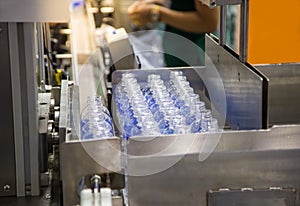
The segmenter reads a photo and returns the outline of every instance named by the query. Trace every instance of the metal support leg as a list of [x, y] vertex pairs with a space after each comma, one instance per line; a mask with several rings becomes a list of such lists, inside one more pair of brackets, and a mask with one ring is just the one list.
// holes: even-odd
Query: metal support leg
[[[37, 102], [37, 92], [36, 69], [36, 64], [35, 60], [36, 56], [35, 47], [35, 41], [34, 37], [35, 31], [35, 23], [24, 23], [24, 48], [26, 52], [25, 58], [26, 64], [26, 85], [27, 99], [26, 99], [28, 115], [28, 125], [29, 147], [30, 151], [29, 155], [30, 159], [30, 166], [31, 188], [31, 195], [36, 196], [40, 194], [39, 163], [39, 148], [38, 131], [38, 127]], [[44, 52], [38, 54], [43, 57]], [[40, 68], [40, 70], [44, 70], [44, 68]]]
[[[12, 116], [13, 122], [9, 128], [13, 128], [13, 135], [4, 134], [10, 139], [14, 139], [13, 143], [9, 143], [14, 146], [14, 150], [15, 156], [14, 160], [15, 164], [16, 184], [16, 196], [22, 196], [29, 195], [38, 196], [40, 192], [39, 155], [38, 127], [37, 104], [37, 89], [36, 72], [37, 68], [36, 53], [36, 29], [34, 23], [8, 23], [8, 37], [9, 57], [6, 59], [10, 59], [9, 65], [5, 65], [3, 66], [9, 70], [11, 90], [9, 95], [12, 99], [12, 112], [9, 114]], [[10, 145], [5, 146], [9, 147]], [[15, 187], [10, 188], [14, 189]]]
[[247, 0], [243, 0], [241, 6], [241, 19], [240, 23], [241, 27], [240, 32], [240, 55], [239, 53], [240, 61], [244, 63], [248, 62], [247, 61], [248, 55], [247, 56], [248, 48], [248, 34], [249, 10], [249, 1]]
[[223, 5], [219, 7], [221, 8], [220, 11], [220, 34], [219, 38], [220, 42], [218, 43], [222, 46], [225, 46], [226, 44], [226, 25], [227, 9], [227, 5]]
[[47, 49], [48, 54], [47, 58], [47, 62], [48, 66], [46, 67], [47, 69], [48, 82], [47, 83], [51, 85], [53, 82], [53, 78], [52, 74], [54, 67], [53, 69], [52, 61], [52, 57], [51, 40], [51, 36], [50, 27], [48, 23], [44, 23], [43, 26], [44, 38], [44, 42], [45, 46]]
[[45, 85], [47, 81], [46, 80], [45, 65], [44, 54], [44, 50], [43, 33], [43, 28], [42, 23], [36, 23], [37, 36], [37, 40], [38, 44], [37, 43], [38, 49], [38, 64], [39, 68], [40, 78], [39, 82], [41, 91], [44, 92], [45, 92]]
[[12, 89], [13, 116], [14, 123], [14, 134], [15, 154], [16, 176], [16, 196], [25, 196], [25, 173], [24, 150], [24, 146], [22, 116], [22, 101], [21, 94], [22, 96], [21, 87], [21, 81], [20, 68], [19, 55], [18, 38], [17, 23], [9, 23], [8, 26], [9, 39], [10, 57], [18, 57], [16, 58], [10, 58], [11, 83]]

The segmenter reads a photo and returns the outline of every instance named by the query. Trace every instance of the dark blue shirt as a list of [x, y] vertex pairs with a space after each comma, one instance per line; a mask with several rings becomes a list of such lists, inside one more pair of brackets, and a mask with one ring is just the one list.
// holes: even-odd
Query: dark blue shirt
[[[166, 32], [164, 36], [163, 42], [163, 46], [165, 54], [165, 61], [166, 65], [170, 67], [187, 66], [193, 66], [204, 65], [204, 59], [205, 37], [205, 33], [198, 33], [186, 32], [182, 30], [173, 27], [169, 25], [166, 25]], [[181, 11], [196, 11], [195, 4], [194, 0], [172, 0], [170, 8], [174, 10]], [[181, 36], [189, 40], [180, 40]], [[191, 46], [194, 42], [197, 46]], [[177, 38], [176, 35], [180, 35], [180, 38]], [[168, 32], [172, 33], [171, 35]], [[176, 34], [174, 36], [172, 34]]]

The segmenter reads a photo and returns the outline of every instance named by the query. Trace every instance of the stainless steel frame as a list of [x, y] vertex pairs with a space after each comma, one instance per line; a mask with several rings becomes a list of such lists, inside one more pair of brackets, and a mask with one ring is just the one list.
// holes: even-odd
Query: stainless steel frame
[[[71, 131], [72, 125], [70, 117], [74, 115], [79, 115], [79, 110], [73, 110], [78, 112], [78, 114], [71, 114], [70, 105], [70, 88], [67, 80], [62, 80], [61, 97], [61, 110], [59, 126], [60, 134], [60, 163], [61, 177], [63, 189], [63, 199], [64, 205], [74, 205], [79, 203], [79, 196], [77, 191], [79, 187], [79, 182], [82, 177], [95, 174], [101, 175], [102, 174], [115, 174], [111, 181], [111, 189], [120, 189], [124, 188], [124, 180], [123, 175], [117, 175], [116, 173], [122, 174], [122, 163], [121, 142], [119, 138], [104, 139], [85, 141], [79, 141], [79, 137], [71, 137], [77, 134], [75, 130]], [[72, 101], [80, 101], [77, 98], [73, 98]], [[75, 90], [77, 93], [79, 90]]]
[[240, 30], [240, 41], [239, 54], [239, 58], [241, 62], [245, 63], [247, 62], [248, 54], [248, 32], [249, 10], [249, 1], [247, 0], [198, 0], [200, 1], [204, 4], [212, 8], [216, 6], [220, 6], [221, 10], [220, 11], [220, 26], [219, 43], [222, 47], [226, 46], [226, 21], [227, 5], [233, 5], [237, 4], [241, 5], [240, 10], [241, 15], [240, 22], [241, 27]]
[[[288, 188], [295, 189], [296, 201], [294, 205], [300, 205], [300, 178], [299, 174], [300, 170], [299, 164], [300, 158], [300, 126], [283, 126], [281, 127], [275, 127], [269, 130], [234, 132], [224, 132], [216, 148], [208, 158], [200, 162], [199, 157], [203, 152], [202, 147], [205, 142], [212, 138], [216, 138], [215, 134], [205, 134], [178, 136], [158, 137], [151, 141], [137, 141], [133, 139], [129, 140], [128, 147], [128, 153], [135, 156], [128, 156], [128, 167], [133, 167], [140, 166], [140, 170], [147, 168], [149, 161], [156, 164], [161, 164], [169, 161], [175, 158], [181, 157], [180, 161], [161, 172], [146, 176], [129, 176], [129, 198], [131, 206], [164, 205], [207, 205], [207, 193], [211, 190], [245, 190], [254, 190], [274, 188]], [[165, 141], [174, 142], [181, 146], [162, 155], [148, 155], [157, 153], [157, 150], [161, 150], [159, 142], [167, 142]], [[229, 195], [223, 199], [228, 200], [233, 197]], [[180, 148], [191, 148], [185, 151]], [[186, 144], [192, 142], [192, 147]], [[280, 205], [291, 205], [289, 204], [277, 204]], [[265, 198], [269, 198], [266, 194]]]
[[[3, 61], [3, 87], [6, 91], [2, 95], [6, 98], [5, 105], [9, 100], [9, 105], [4, 106], [3, 116], [4, 122], [0, 124], [4, 126], [2, 130], [4, 137], [2, 145], [6, 148], [1, 151], [5, 152], [2, 156], [5, 161], [9, 160], [11, 163], [2, 163], [6, 169], [2, 171], [3, 182], [1, 182], [3, 189], [0, 193], [1, 196], [17, 195], [18, 196], [31, 195], [35, 196], [40, 194], [40, 187], [39, 182], [40, 178], [39, 169], [39, 152], [37, 111], [37, 86], [35, 73], [36, 69], [35, 31], [34, 23], [2, 23], [1, 26], [3, 30], [0, 35], [3, 35], [1, 39], [1, 48], [5, 61]], [[8, 153], [6, 150], [10, 148]], [[13, 157], [10, 153], [14, 153]]]
[[[300, 63], [278, 64], [254, 65], [245, 64], [237, 60], [237, 56], [221, 45], [219, 45], [212, 37], [206, 36], [206, 51], [208, 56], [216, 67], [222, 78], [226, 93], [227, 103], [227, 122], [235, 129], [252, 129], [267, 128], [273, 125], [296, 124], [300, 124], [300, 112], [299, 108], [300, 98], [299, 94], [300, 84]], [[210, 82], [214, 85], [216, 83]]]
[[[125, 174], [128, 174], [129, 205], [133, 206], [162, 205], [202, 205], [217, 206], [221, 204], [230, 206], [232, 202], [251, 202], [254, 198], [258, 199], [256, 203], [266, 205], [276, 205], [278, 198], [284, 199], [288, 202], [280, 202], [280, 206], [300, 205], [300, 178], [299, 174], [300, 170], [298, 163], [300, 159], [300, 125], [277, 126], [266, 130], [258, 130], [267, 127], [268, 112], [265, 107], [269, 86], [266, 71], [262, 72], [244, 64], [228, 51], [219, 45], [211, 38], [207, 37], [207, 54], [219, 73], [227, 102], [226, 112], [228, 124], [234, 129], [248, 129], [240, 131], [226, 131], [222, 133], [160, 136], [152, 139], [141, 137], [129, 139], [126, 149], [126, 160], [127, 164]], [[60, 146], [61, 152], [61, 176], [63, 183], [64, 203], [68, 205], [78, 203], [79, 199], [76, 190], [80, 178], [87, 175], [116, 172], [123, 172], [121, 162], [122, 158], [120, 152], [112, 152], [111, 148], [121, 151], [120, 139], [116, 138], [105, 140], [94, 140], [82, 142], [69, 137], [68, 127], [70, 127], [69, 121], [68, 84], [63, 82], [61, 97], [62, 120], [60, 129], [63, 138]], [[221, 94], [221, 84], [216, 84], [215, 77], [210, 77], [208, 70], [210, 66], [204, 67], [186, 68], [170, 68], [182, 70], [187, 76], [195, 90], [201, 93], [203, 80], [206, 88], [210, 88], [215, 92], [208, 98], [213, 99], [217, 94]], [[148, 74], [155, 73], [161, 74], [162, 78], [168, 78], [169, 68], [165, 69], [117, 71], [113, 75], [113, 88], [118, 84], [123, 73], [131, 72], [137, 75], [139, 81], [145, 81]], [[163, 169], [148, 173], [147, 171], [158, 165]], [[103, 158], [107, 160], [106, 167], [99, 164]], [[215, 104], [216, 110], [220, 104]], [[119, 189], [123, 186], [117, 184]], [[227, 195], [223, 195], [225, 191]]]
[[[36, 108], [37, 108], [37, 90], [36, 69], [37, 69], [36, 54], [42, 55], [37, 53], [35, 45], [36, 45], [35, 32], [35, 23], [23, 23], [24, 37], [25, 70], [26, 72], [24, 78], [26, 78], [26, 85], [24, 85], [25, 93], [27, 94], [27, 98], [24, 102], [23, 105], [27, 107], [22, 110], [27, 111], [26, 116], [28, 123], [28, 133], [24, 136], [28, 135], [28, 139], [29, 147], [28, 145], [30, 162], [29, 161], [30, 171], [30, 183], [31, 187], [30, 189], [31, 195], [36, 196], [40, 194], [40, 190], [39, 155], [39, 150], [38, 127], [38, 116]], [[45, 68], [39, 68], [41, 70]]]
[[[75, 141], [65, 142], [60, 145], [60, 158], [61, 176], [63, 191], [63, 199], [64, 205], [77, 205], [80, 201], [78, 192], [79, 186], [79, 182], [81, 178], [87, 176], [95, 174], [106, 174], [116, 172], [122, 173], [121, 162], [121, 153], [120, 138], [113, 138], [113, 139], [79, 142], [81, 141]], [[121, 175], [115, 175], [116, 179], [111, 179], [111, 185], [112, 189], [120, 189], [124, 188], [124, 181]]]
[[248, 31], [249, 13], [249, 1], [247, 0], [242, 0], [241, 7], [241, 11], [240, 26], [241, 24], [240, 33], [240, 43], [239, 54], [239, 58], [241, 62], [246, 63], [248, 58]]
[[[20, 63], [18, 58], [14, 59], [14, 61], [11, 57], [10, 61], [11, 71], [11, 82], [13, 93], [12, 92], [13, 105], [14, 129], [15, 152], [16, 168], [16, 177], [17, 196], [25, 196], [25, 186], [24, 188], [25, 182], [24, 159], [23, 154], [24, 156], [24, 152], [23, 143], [24, 145], [23, 137], [23, 133], [22, 116], [19, 114], [22, 114], [21, 91], [20, 71], [19, 67]], [[8, 28], [10, 36], [9, 45], [10, 43], [10, 56], [19, 56], [18, 43], [17, 28], [17, 24], [10, 23], [12, 24], [8, 24]]]
[[[0, 21], [3, 22], [67, 22], [70, 18], [70, 2], [67, 0], [47, 0], [42, 2], [38, 0], [27, 0], [25, 1], [13, 0], [8, 1], [1, 1], [0, 4], [1, 11], [0, 16]], [[52, 11], [56, 11], [55, 13]]]
[[296, 198], [296, 190], [289, 188], [271, 187], [273, 188], [260, 189], [256, 190], [252, 188], [243, 188], [240, 190], [234, 190], [222, 189], [218, 191], [209, 191], [208, 196], [208, 206], [219, 206], [242, 205], [257, 205], [272, 206], [277, 205], [294, 206]]
[[263, 75], [265, 76], [268, 83], [267, 98], [266, 105], [267, 103], [268, 112], [269, 126], [275, 125], [290, 124], [300, 124], [300, 92], [299, 94], [300, 86], [300, 63], [295, 63], [293, 64], [287, 64], [265, 65], [254, 65], [254, 68]]
[[[215, 66], [219, 73], [222, 79], [226, 96], [226, 102], [227, 106], [226, 113], [226, 121], [229, 126], [234, 129], [256, 129], [267, 128], [266, 109], [263, 104], [264, 100], [265, 90], [264, 78], [262, 75], [258, 74], [241, 62], [234, 56], [216, 42], [213, 38], [206, 36], [206, 52], [209, 58]], [[213, 93], [213, 95], [218, 94], [218, 86], [214, 80], [208, 82], [208, 87], [215, 88]]]
[[[126, 172], [128, 180], [129, 202], [130, 206], [165, 205], [223, 205], [232, 205], [232, 202], [248, 203], [256, 199], [257, 205], [300, 205], [299, 191], [300, 187], [300, 168], [298, 164], [300, 160], [300, 125], [279, 126], [264, 130], [258, 130], [267, 127], [268, 113], [266, 109], [268, 89], [267, 75], [242, 63], [236, 57], [220, 46], [212, 38], [208, 37], [206, 50], [209, 58], [206, 66], [210, 67], [210, 60], [214, 63], [222, 79], [227, 102], [227, 123], [234, 129], [248, 129], [240, 131], [226, 131], [222, 133], [190, 135], [178, 135], [151, 137], [138, 137], [129, 139], [127, 146], [127, 165]], [[213, 96], [220, 93], [220, 85], [209, 76], [205, 67], [201, 68], [171, 68], [180, 69], [187, 74], [187, 78], [192, 77], [192, 83], [199, 86], [200, 82], [199, 75], [205, 80], [205, 86], [214, 90]], [[162, 78], [167, 78], [169, 70], [169, 69], [150, 70], [118, 71], [113, 74], [113, 88], [120, 80], [122, 73], [127, 72], [133, 72], [139, 81], [145, 81], [148, 74], [155, 73], [161, 74]], [[218, 194], [213, 191], [222, 192], [229, 192], [218, 199]], [[242, 191], [253, 192], [246, 195]], [[218, 111], [218, 104], [214, 105]], [[283, 201], [277, 202], [279, 197]], [[200, 72], [195, 76], [195, 71]]]
[[[12, 114], [16, 115], [16, 112], [20, 111], [21, 105], [14, 101], [16, 97], [18, 99], [21, 97], [16, 95], [21, 93], [12, 94], [13, 89], [19, 89], [17, 84], [13, 85], [15, 79], [17, 82], [19, 76], [12, 77], [10, 71], [14, 65], [11, 65], [11, 52], [10, 48], [15, 51], [16, 47], [12, 43], [9, 38], [9, 33], [12, 32], [11, 29], [7, 23], [0, 23], [0, 49], [1, 53], [0, 57], [1, 67], [1, 81], [0, 94], [2, 98], [1, 105], [1, 117], [2, 115], [0, 126], [1, 133], [0, 144], [0, 163], [2, 167], [0, 174], [0, 196], [5, 196], [16, 195], [17, 193], [24, 194], [24, 190], [15, 188], [18, 186], [24, 186], [24, 171], [21, 170], [24, 168], [24, 162], [22, 159], [22, 151], [21, 145], [14, 144], [15, 141], [19, 139], [19, 136], [23, 129], [14, 127], [15, 124], [18, 124], [21, 119], [19, 118], [13, 118]], [[16, 165], [15, 159], [20, 161], [20, 165]], [[11, 38], [16, 39], [16, 34]], [[21, 149], [20, 152], [16, 149]], [[17, 169], [20, 169], [18, 174]]]

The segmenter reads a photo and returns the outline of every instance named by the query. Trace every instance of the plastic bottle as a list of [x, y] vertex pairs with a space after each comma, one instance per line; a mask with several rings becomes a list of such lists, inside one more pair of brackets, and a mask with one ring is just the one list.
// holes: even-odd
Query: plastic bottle
[[101, 97], [94, 96], [92, 97], [88, 97], [87, 104], [85, 108], [83, 110], [81, 114], [81, 139], [85, 140], [86, 139], [102, 138], [113, 137], [114, 135], [114, 130], [110, 114], [106, 107], [103, 106], [102, 102]]

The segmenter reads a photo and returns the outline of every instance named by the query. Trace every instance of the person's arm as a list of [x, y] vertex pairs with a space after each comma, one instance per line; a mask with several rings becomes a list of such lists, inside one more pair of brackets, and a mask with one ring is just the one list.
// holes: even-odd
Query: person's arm
[[164, 7], [160, 7], [160, 20], [165, 23], [176, 28], [189, 32], [202, 33], [210, 32], [214, 32], [216, 30], [219, 20], [219, 9], [217, 8], [211, 9], [205, 5], [200, 2], [199, 0], [195, 0], [195, 4], [196, 10], [195, 12], [191, 12], [175, 11]]
[[[174, 27], [188, 32], [201, 33], [211, 32], [215, 31], [218, 24], [219, 18], [219, 11], [218, 7], [211, 9], [204, 5], [198, 0], [195, 0], [196, 11], [187, 12], [183, 11], [177, 11], [164, 7], [159, 7], [159, 11], [160, 21], [161, 21], [169, 25]], [[151, 21], [151, 11], [154, 9], [155, 5], [153, 4], [142, 3], [141, 1], [136, 1], [128, 10], [129, 15], [133, 22], [138, 22], [142, 26], [146, 24]]]

